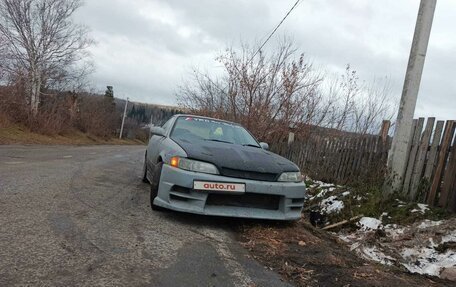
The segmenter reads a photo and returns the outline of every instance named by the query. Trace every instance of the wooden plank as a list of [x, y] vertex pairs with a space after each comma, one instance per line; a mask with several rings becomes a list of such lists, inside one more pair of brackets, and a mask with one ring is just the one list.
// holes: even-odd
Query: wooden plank
[[355, 159], [356, 155], [359, 151], [358, 149], [359, 137], [355, 137], [353, 140], [349, 155], [348, 156], [346, 168], [344, 172], [343, 179], [344, 177], [344, 182], [346, 182], [350, 179], [351, 175], [351, 171], [352, 165]]
[[357, 150], [357, 143], [358, 137], [353, 137], [348, 151], [344, 169], [341, 176], [344, 184], [347, 182], [353, 158]]
[[438, 121], [436, 125], [436, 126], [433, 138], [430, 149], [428, 155], [424, 176], [425, 179], [430, 183], [436, 164], [437, 161], [438, 149], [440, 142], [444, 125], [444, 121]]
[[301, 144], [301, 147], [299, 155], [299, 165], [301, 168], [301, 170], [304, 170], [305, 166], [304, 158], [306, 145], [303, 141]]
[[419, 140], [420, 140], [424, 122], [424, 118], [419, 118], [415, 129], [411, 144], [411, 148], [409, 149], [409, 153], [407, 166], [404, 180], [402, 193], [405, 195], [409, 194], [410, 183], [415, 162], [417, 154], [419, 144]]
[[370, 170], [369, 169], [370, 175], [371, 176], [375, 176], [375, 178], [380, 175], [384, 176], [386, 171], [386, 164], [387, 162], [385, 156], [385, 146], [387, 145], [387, 141], [382, 141], [384, 140], [380, 137], [379, 136], [376, 140], [377, 144], [377, 149], [376, 149], [374, 157], [374, 161]]
[[351, 179], [356, 178], [358, 178], [359, 174], [359, 162], [362, 157], [362, 155], [364, 147], [364, 141], [365, 137], [364, 136], [360, 136], [359, 138], [358, 136], [355, 153], [352, 161], [350, 170], [349, 175]]
[[383, 143], [385, 143], [386, 142], [388, 138], [388, 134], [391, 124], [392, 123], [388, 120], [384, 120], [382, 123], [382, 126], [379, 135]]
[[327, 167], [327, 160], [329, 144], [330, 143], [328, 138], [324, 138], [324, 140], [322, 144], [322, 153], [319, 159], [319, 168], [321, 172], [323, 178], [327, 179], [328, 177], [328, 171], [326, 167]]
[[353, 138], [349, 138], [345, 147], [343, 159], [342, 163], [339, 170], [338, 176], [338, 180], [342, 182], [344, 179], [344, 173], [347, 167], [347, 165], [348, 159], [350, 154], [354, 139]]
[[360, 143], [356, 159], [354, 163], [352, 176], [354, 176], [359, 177], [361, 173], [362, 168], [361, 167], [361, 163], [366, 146], [367, 138], [366, 136], [363, 136]]
[[362, 160], [363, 164], [363, 169], [362, 174], [363, 176], [367, 176], [370, 169], [370, 164], [369, 159], [372, 147], [372, 142], [371, 137], [367, 137], [366, 141], [366, 145], [364, 150], [363, 152], [363, 156]]
[[376, 148], [377, 148], [377, 142], [375, 137], [370, 137], [369, 141], [370, 141], [369, 149], [368, 152], [369, 152], [368, 159], [368, 166], [366, 171], [368, 171], [372, 168], [372, 164]]
[[333, 163], [334, 151], [334, 147], [336, 143], [335, 138], [328, 138], [329, 144], [328, 142], [328, 146], [326, 158], [326, 164], [327, 176], [332, 179], [333, 175], [332, 169]]
[[[456, 167], [455, 167], [450, 170], [448, 174], [448, 178], [452, 178], [452, 183], [448, 182], [444, 183], [450, 185], [449, 189], [450, 191], [449, 202], [447, 206], [448, 211], [456, 212]], [[456, 166], [456, 144], [454, 141], [451, 149], [451, 153], [453, 154], [451, 161], [453, 166]], [[455, 136], [455, 140], [456, 142], [456, 138]]]
[[418, 150], [418, 155], [417, 153], [416, 162], [413, 171], [412, 175], [410, 191], [409, 195], [409, 199], [413, 201], [416, 200], [418, 189], [419, 184], [422, 178], [422, 175], [427, 152], [428, 152], [430, 138], [434, 126], [435, 118], [431, 117], [427, 121], [426, 126], [424, 130]]
[[339, 177], [339, 172], [343, 164], [345, 153], [346, 146], [349, 139], [347, 138], [342, 138], [338, 149], [338, 158], [336, 166], [335, 175], [335, 177], [336, 181]]
[[305, 146], [303, 157], [303, 164], [306, 168], [307, 170], [307, 161], [310, 151], [310, 136], [308, 136], [305, 141], [304, 147]]
[[[447, 167], [444, 172], [443, 179], [442, 189], [440, 195], [439, 202], [439, 206], [446, 207], [450, 207], [452, 210], [452, 205], [449, 204], [449, 199], [452, 199], [454, 191], [450, 189], [452, 189], [453, 183], [456, 177], [456, 153], [455, 149], [456, 145], [456, 136], [453, 141], [453, 146], [451, 151], [449, 155], [449, 159], [447, 165]], [[453, 131], [456, 127], [456, 122], [453, 125]]]
[[448, 148], [454, 132], [454, 121], [447, 121], [441, 145], [436, 168], [428, 198], [427, 199], [427, 203], [430, 205], [434, 205], [438, 189], [439, 189], [441, 182], [443, 170], [444, 169], [448, 152]]
[[339, 160], [339, 151], [341, 143], [341, 139], [339, 138], [335, 138], [334, 140], [332, 154], [330, 170], [331, 172], [331, 177], [333, 180], [336, 176], [337, 168]]

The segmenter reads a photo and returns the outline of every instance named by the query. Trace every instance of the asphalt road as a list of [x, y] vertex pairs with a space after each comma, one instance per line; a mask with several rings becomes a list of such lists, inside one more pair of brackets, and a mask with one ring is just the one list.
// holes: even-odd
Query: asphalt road
[[238, 221], [229, 219], [211, 218], [171, 212], [152, 212], [149, 203], [149, 186], [141, 182], [141, 175], [144, 146], [99, 146], [77, 147], [55, 146], [0, 146], [0, 286], [24, 285], [57, 286], [285, 286], [278, 275], [253, 260], [235, 240], [232, 228]]

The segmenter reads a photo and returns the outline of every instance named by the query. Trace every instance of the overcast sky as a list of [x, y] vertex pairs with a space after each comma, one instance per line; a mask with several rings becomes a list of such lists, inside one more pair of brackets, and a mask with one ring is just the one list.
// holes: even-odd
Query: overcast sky
[[[76, 20], [90, 27], [97, 44], [90, 49], [97, 70], [92, 77], [93, 85], [103, 92], [106, 85], [113, 85], [116, 97], [129, 97], [135, 101], [160, 104], [177, 104], [174, 95], [178, 85], [187, 77], [192, 66], [215, 73], [221, 69], [214, 60], [217, 54], [228, 46], [237, 45], [241, 41], [259, 40], [269, 33], [296, 0], [203, 0], [199, 1], [181, 0], [154, 1], [150, 0], [86, 0], [84, 5], [77, 13]], [[279, 37], [286, 35], [293, 38], [298, 48], [316, 63], [331, 71], [342, 71], [348, 62], [357, 71], [360, 78], [369, 81], [376, 77], [390, 77], [395, 95], [399, 99], [405, 72], [419, 4], [419, 0], [303, 0], [287, 19], [271, 42], [272, 47]], [[454, 29], [456, 25], [456, 0], [438, 0], [416, 112], [416, 116], [434, 116], [440, 119], [456, 119], [456, 39]]]

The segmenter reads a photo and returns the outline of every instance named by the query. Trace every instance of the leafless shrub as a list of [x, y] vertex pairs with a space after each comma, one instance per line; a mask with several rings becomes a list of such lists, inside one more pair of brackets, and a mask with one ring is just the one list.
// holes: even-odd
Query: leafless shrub
[[226, 74], [223, 78], [212, 79], [206, 74], [194, 72], [194, 82], [182, 86], [178, 95], [179, 103], [185, 108], [195, 112], [240, 122], [260, 138], [266, 138], [271, 135], [286, 131], [296, 123], [304, 121], [312, 116], [312, 110], [318, 99], [317, 89], [321, 79], [319, 75], [313, 71], [312, 66], [305, 58], [303, 54], [296, 55], [297, 51], [290, 41], [284, 41], [273, 54], [268, 56], [261, 52], [256, 55], [256, 50], [244, 45], [240, 52], [230, 48], [216, 59], [224, 66]]
[[25, 123], [28, 119], [28, 106], [24, 96], [25, 92], [22, 83], [12, 83], [7, 86], [0, 86], [0, 113], [2, 116], [4, 123]]
[[239, 122], [254, 133], [258, 138], [272, 140], [284, 139], [289, 130], [304, 136], [313, 131], [321, 132], [322, 128], [328, 128], [332, 130], [356, 132], [363, 134], [377, 132], [382, 120], [392, 117], [389, 86], [387, 82], [360, 83], [356, 72], [348, 64], [343, 75], [335, 77], [323, 73], [314, 68], [312, 64], [303, 54], [299, 54], [297, 50], [288, 39], [279, 44], [276, 50], [268, 56], [244, 44], [239, 51], [233, 48], [228, 49], [216, 59], [224, 68], [222, 76], [214, 77], [194, 69], [192, 75], [192, 79], [181, 86], [177, 94], [178, 102], [180, 106], [195, 113]]
[[96, 136], [108, 138], [116, 134], [116, 128], [120, 126], [120, 114], [116, 112], [115, 104], [112, 100], [105, 97], [85, 95], [80, 98], [80, 102], [78, 108], [78, 117], [76, 125], [81, 131], [92, 134]]

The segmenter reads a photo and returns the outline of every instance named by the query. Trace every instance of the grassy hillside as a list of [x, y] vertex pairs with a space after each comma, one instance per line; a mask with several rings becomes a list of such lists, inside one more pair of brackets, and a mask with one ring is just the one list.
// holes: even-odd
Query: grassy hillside
[[5, 127], [0, 127], [0, 144], [54, 144], [77, 145], [106, 144], [143, 144], [145, 143], [138, 140], [111, 138], [108, 139], [97, 137], [87, 134], [81, 132], [76, 130], [59, 135], [45, 135], [32, 132], [25, 127], [18, 125], [12, 125]]

